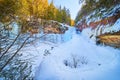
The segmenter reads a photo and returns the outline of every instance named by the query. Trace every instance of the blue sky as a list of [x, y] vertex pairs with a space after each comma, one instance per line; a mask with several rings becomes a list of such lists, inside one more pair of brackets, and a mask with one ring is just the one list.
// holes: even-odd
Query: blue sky
[[[65, 7], [70, 10], [71, 18], [74, 19], [75, 19], [76, 16], [81, 6], [79, 3], [79, 0], [53, 0], [57, 8], [58, 7], [61, 5], [62, 7], [66, 6]], [[48, 1], [50, 2], [51, 0]]]

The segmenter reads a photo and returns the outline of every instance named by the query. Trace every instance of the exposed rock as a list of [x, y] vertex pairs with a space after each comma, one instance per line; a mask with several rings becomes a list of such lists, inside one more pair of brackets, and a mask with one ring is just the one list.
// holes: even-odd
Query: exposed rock
[[86, 28], [89, 27], [91, 27], [93, 29], [97, 28], [97, 26], [104, 25], [104, 26], [108, 24], [114, 24], [117, 20], [118, 19], [120, 18], [120, 13], [116, 14], [118, 15], [114, 15], [110, 17], [105, 18], [99, 21], [94, 22], [90, 22], [88, 25], [85, 21], [86, 20], [84, 20], [80, 22], [78, 22], [80, 23], [75, 26], [81, 31]]
[[49, 33], [61, 34], [65, 33], [65, 32], [68, 28], [67, 27], [63, 25], [58, 22], [54, 21], [50, 21], [49, 24], [46, 23], [43, 28], [44, 32], [44, 33], [51, 34]]
[[102, 44], [100, 43], [107, 45], [118, 48], [120, 48], [120, 31], [113, 33], [108, 33], [98, 36], [97, 37], [97, 43], [100, 44], [98, 43]]

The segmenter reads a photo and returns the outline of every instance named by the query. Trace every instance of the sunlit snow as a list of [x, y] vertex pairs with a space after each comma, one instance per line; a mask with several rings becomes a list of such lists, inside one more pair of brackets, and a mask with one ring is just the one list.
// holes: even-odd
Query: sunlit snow
[[[69, 27], [69, 30], [65, 33], [64, 37], [66, 41], [60, 44], [55, 44], [47, 41], [43, 42], [39, 41], [39, 40], [32, 44], [29, 44], [28, 47], [23, 48], [24, 54], [24, 60], [25, 58], [29, 60], [33, 66], [33, 72], [35, 76], [35, 80], [119, 80], [120, 78], [118, 74], [120, 73], [120, 66], [118, 63], [119, 59], [120, 61], [119, 55], [120, 51], [111, 47], [99, 46], [96, 45], [94, 41], [90, 40], [89, 35], [90, 35], [89, 31], [92, 29], [86, 29], [80, 34], [76, 34], [75, 29], [76, 28]], [[75, 67], [74, 65], [75, 61], [77, 65]], [[25, 50], [27, 51], [24, 51]]]

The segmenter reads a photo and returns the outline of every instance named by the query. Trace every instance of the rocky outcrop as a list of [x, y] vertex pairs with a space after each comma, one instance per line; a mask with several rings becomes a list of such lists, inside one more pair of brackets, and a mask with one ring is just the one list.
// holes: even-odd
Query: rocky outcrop
[[[98, 30], [94, 32], [98, 32], [99, 30], [98, 29], [100, 29], [100, 30], [100, 32], [98, 36], [97, 34], [93, 37], [96, 37], [96, 43], [99, 44], [109, 45], [110, 46], [120, 48], [120, 31], [116, 32], [113, 31], [108, 33], [104, 32], [106, 33], [102, 33], [102, 31], [101, 30], [103, 30], [106, 28], [105, 26], [109, 24], [110, 25], [111, 25], [115, 24], [120, 17], [120, 12], [119, 14], [111, 16], [112, 17], [108, 17], [100, 20], [99, 21], [91, 22], [87, 25], [87, 22], [86, 24], [85, 20], [80, 22], [77, 26], [80, 31], [82, 31], [84, 29], [89, 27], [93, 29], [94, 30]], [[114, 26], [107, 26], [110, 27], [116, 27]], [[101, 27], [105, 27], [103, 28], [101, 29], [99, 28]], [[120, 26], [119, 24], [118, 28]]]
[[39, 31], [42, 31], [46, 34], [51, 34], [52, 33], [57, 34], [61, 34], [65, 33], [65, 31], [69, 28], [67, 27], [61, 23], [57, 22], [58, 21], [49, 20], [45, 20], [41, 23], [36, 21], [29, 22], [31, 21], [27, 22], [27, 25], [21, 28], [23, 29], [21, 30], [24, 34], [24, 32], [30, 32], [33, 36], [33, 34], [37, 34], [41, 32]]
[[99, 44], [103, 44], [108, 45], [113, 47], [120, 48], [120, 31], [113, 33], [109, 33], [98, 36], [97, 37], [97, 43]]
[[97, 27], [99, 24], [99, 26], [104, 25], [110, 24], [114, 24], [117, 20], [118, 19], [120, 18], [120, 14], [113, 16], [103, 19], [99, 21], [94, 22], [90, 22], [90, 24], [88, 26], [92, 27], [93, 29]]
[[57, 34], [61, 34], [65, 33], [65, 31], [69, 28], [64, 25], [58, 22], [54, 21], [51, 22], [49, 24], [45, 24], [43, 27], [43, 32], [47, 34], [51, 34], [52, 33]]
[[52, 26], [52, 25], [48, 25], [44, 27], [44, 33], [48, 33], [47, 34], [51, 33], [55, 33], [56, 34], [61, 32], [59, 28], [55, 27]]
[[76, 27], [81, 31], [86, 28], [89, 27], [91, 27], [93, 29], [97, 28], [99, 26], [103, 25], [104, 26], [108, 24], [114, 24], [117, 20], [118, 19], [120, 18], [120, 13], [116, 14], [118, 15], [113, 15], [113, 16], [102, 19], [98, 21], [92, 22], [91, 21], [88, 25], [85, 21], [86, 20], [84, 20], [80, 22], [79, 23]]

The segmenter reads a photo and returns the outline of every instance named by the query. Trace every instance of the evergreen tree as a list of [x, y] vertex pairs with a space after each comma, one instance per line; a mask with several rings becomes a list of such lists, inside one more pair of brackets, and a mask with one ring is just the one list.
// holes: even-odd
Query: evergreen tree
[[47, 12], [47, 19], [52, 20], [56, 19], [55, 18], [55, 7], [53, 3], [53, 0], [52, 1], [48, 7]]
[[62, 13], [61, 6], [57, 9], [56, 14], [56, 21], [61, 22], [62, 22]]
[[[111, 8], [111, 7], [116, 5], [119, 4], [120, 4], [120, 0], [84, 0], [85, 4], [83, 4], [81, 9], [78, 13], [76, 18], [75, 21], [76, 22], [81, 19], [85, 17], [87, 15], [96, 10], [99, 10], [104, 8], [107, 9]], [[83, 3], [83, 0], [79, 0], [82, 1]]]
[[0, 0], [0, 20], [1, 22], [5, 22], [8, 21], [8, 22], [15, 17], [15, 14], [17, 10], [19, 10], [20, 7], [18, 3], [20, 3], [18, 1], [14, 0]]
[[62, 23], [66, 23], [67, 21], [67, 16], [66, 9], [65, 6], [62, 10]]
[[69, 9], [68, 8], [66, 12], [67, 14], [67, 22], [66, 23], [70, 25], [71, 25], [71, 17]]

